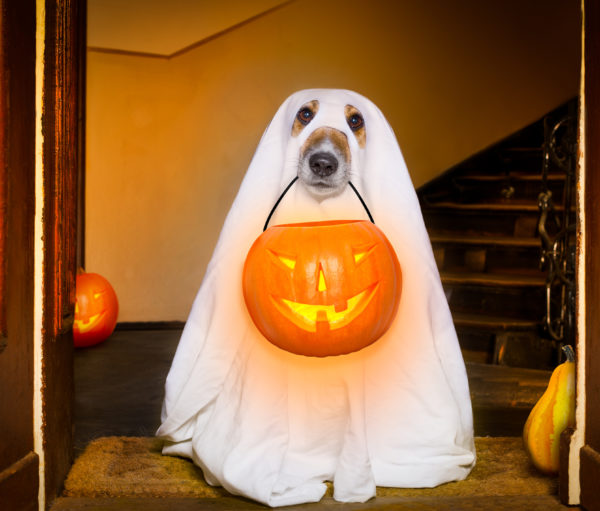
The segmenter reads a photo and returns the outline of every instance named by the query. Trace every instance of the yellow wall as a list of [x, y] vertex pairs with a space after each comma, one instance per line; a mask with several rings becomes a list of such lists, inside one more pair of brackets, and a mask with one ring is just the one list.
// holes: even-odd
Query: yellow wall
[[312, 87], [336, 87], [353, 89], [372, 99], [382, 110], [395, 130], [416, 187], [460, 161], [531, 122], [578, 92], [579, 62], [579, 6], [570, 0], [432, 1], [297, 0], [169, 60], [88, 51], [86, 238], [86, 269], [104, 274], [112, 283], [120, 299], [120, 321], [184, 320], [199, 286], [225, 216], [262, 133], [282, 100], [295, 90]]

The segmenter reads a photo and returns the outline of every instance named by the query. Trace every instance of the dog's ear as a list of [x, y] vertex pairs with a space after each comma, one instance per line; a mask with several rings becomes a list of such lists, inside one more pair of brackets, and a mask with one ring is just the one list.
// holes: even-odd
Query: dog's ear
[[297, 137], [304, 127], [309, 124], [314, 117], [318, 111], [319, 107], [319, 100], [313, 100], [304, 104], [298, 111], [295, 117], [292, 128], [292, 136]]

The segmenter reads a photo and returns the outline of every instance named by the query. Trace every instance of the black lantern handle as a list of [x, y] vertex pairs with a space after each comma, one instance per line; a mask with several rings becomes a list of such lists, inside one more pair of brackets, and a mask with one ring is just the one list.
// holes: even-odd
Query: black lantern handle
[[[268, 216], [264, 225], [263, 232], [267, 229], [269, 222], [277, 207], [283, 198], [289, 190], [294, 183], [298, 180], [298, 176], [295, 176], [292, 180], [287, 186], [281, 194], [275, 203]], [[354, 185], [348, 180], [348, 183], [352, 189], [359, 199], [367, 214], [371, 223], [375, 224], [374, 220], [365, 202], [360, 194]]]

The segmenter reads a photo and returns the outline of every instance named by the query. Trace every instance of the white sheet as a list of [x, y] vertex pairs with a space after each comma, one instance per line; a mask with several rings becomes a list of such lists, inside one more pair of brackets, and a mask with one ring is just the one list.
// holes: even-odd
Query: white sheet
[[[189, 457], [203, 469], [207, 482], [274, 507], [320, 500], [326, 489], [324, 480], [334, 481], [334, 499], [346, 502], [363, 502], [375, 495], [375, 486], [429, 487], [466, 477], [475, 463], [471, 407], [466, 372], [413, 185], [392, 130], [379, 109], [367, 99], [351, 91], [315, 89], [296, 92], [282, 104], [262, 138], [227, 217], [201, 287], [192, 308], [167, 379], [161, 426], [156, 434], [167, 440], [163, 453]], [[371, 346], [350, 355], [323, 358], [303, 357], [285, 352], [266, 341], [251, 321], [242, 297], [242, 268], [247, 251], [260, 232], [271, 207], [297, 171], [298, 149], [314, 129], [325, 124], [345, 132], [351, 144], [353, 182], [365, 200], [377, 225], [392, 243], [402, 268], [403, 286], [398, 314], [387, 333]], [[310, 220], [366, 218], [365, 211], [350, 188], [337, 197], [318, 202], [297, 182], [280, 204], [269, 225]], [[366, 147], [360, 148], [342, 113], [346, 104], [354, 105], [364, 116], [367, 136]], [[291, 137], [291, 125], [300, 106], [316, 98], [320, 103], [318, 113], [297, 137]]]

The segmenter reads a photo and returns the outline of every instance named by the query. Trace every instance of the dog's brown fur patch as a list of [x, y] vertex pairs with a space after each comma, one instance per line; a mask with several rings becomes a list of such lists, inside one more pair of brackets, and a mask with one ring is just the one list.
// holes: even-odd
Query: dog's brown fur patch
[[[358, 142], [360, 148], [364, 148], [366, 144], [366, 134], [365, 125], [353, 132]], [[363, 117], [359, 110], [355, 107], [351, 105], [346, 105], [344, 110], [347, 121], [351, 116], [357, 114]]]
[[[313, 100], [306, 103], [298, 110], [300, 111], [305, 108], [309, 108], [313, 114], [313, 118], [318, 111], [319, 107], [319, 100]], [[298, 136], [303, 129], [306, 125], [300, 122], [296, 116], [292, 128], [292, 136], [294, 137]]]
[[351, 160], [351, 156], [350, 149], [346, 135], [342, 132], [334, 128], [328, 127], [320, 127], [315, 130], [307, 139], [301, 147], [300, 154], [303, 156], [308, 148], [320, 144], [324, 139], [329, 139], [334, 146], [338, 149], [348, 164]]

